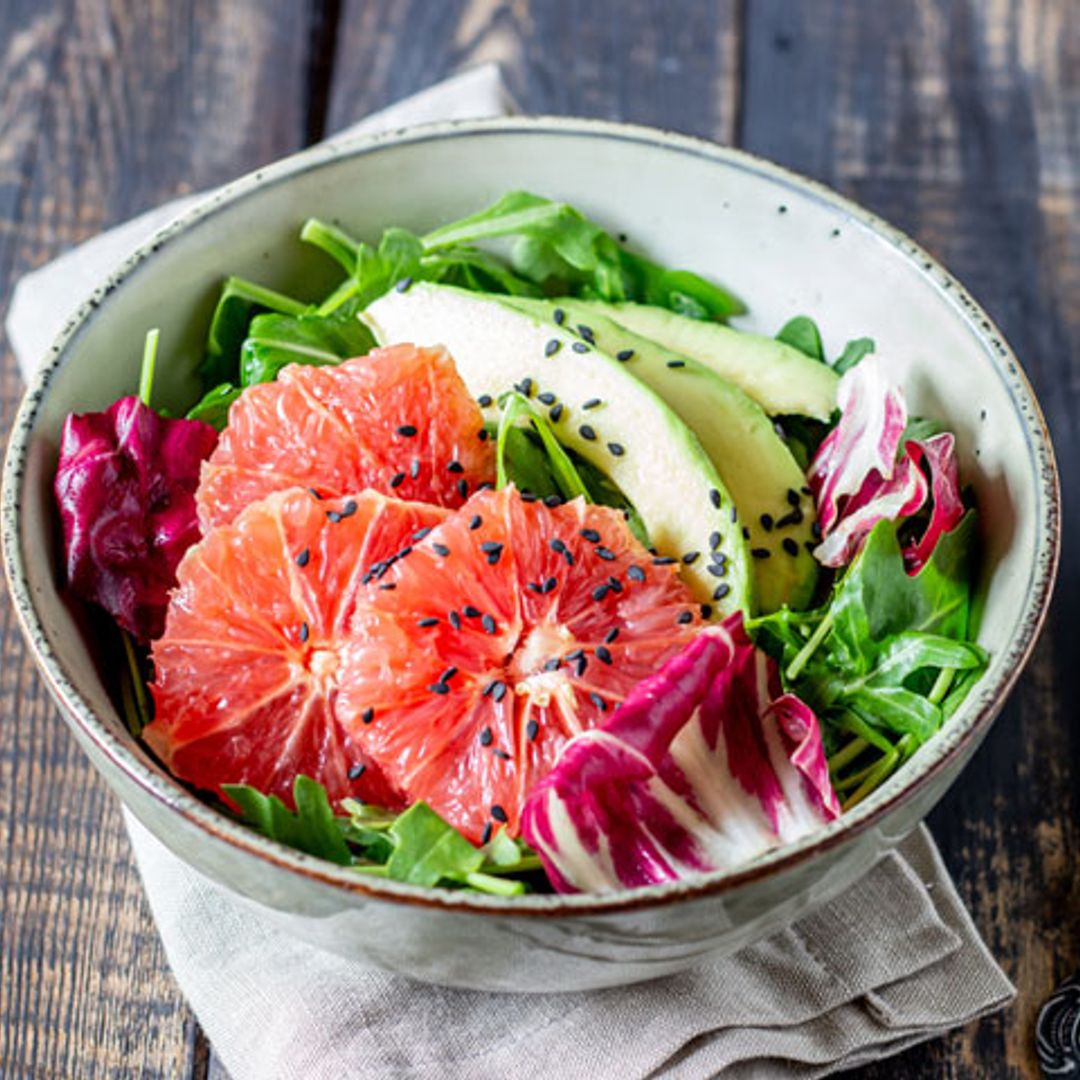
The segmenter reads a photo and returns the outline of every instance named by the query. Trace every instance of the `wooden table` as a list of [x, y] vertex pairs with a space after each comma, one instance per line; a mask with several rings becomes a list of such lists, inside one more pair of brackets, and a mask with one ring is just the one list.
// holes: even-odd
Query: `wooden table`
[[[1070, 497], [1080, 469], [1080, 15], [1077, 0], [667, 0], [535, 0], [5, 0], [0, 6], [0, 280], [6, 293], [18, 276], [114, 222], [179, 193], [214, 185], [289, 152], [473, 62], [501, 59], [512, 91], [528, 111], [590, 115], [660, 125], [748, 148], [829, 183], [908, 230], [959, 275], [1005, 329], [1044, 402], [1062, 466], [1066, 544], [1055, 612], [1027, 673], [984, 747], [932, 817], [934, 832], [981, 932], [1020, 989], [1017, 1004], [1006, 1012], [857, 1075], [864, 1078], [1035, 1076], [1031, 1029], [1040, 1001], [1080, 960], [1080, 817], [1073, 764], [1080, 759], [1080, 671], [1072, 615], [1078, 615], [1077, 503]], [[115, 801], [91, 770], [44, 695], [5, 600], [0, 626], [0, 1077], [221, 1077], [223, 1073], [172, 982], [137, 879]], [[1, 379], [4, 431], [22, 391], [6, 342]]]

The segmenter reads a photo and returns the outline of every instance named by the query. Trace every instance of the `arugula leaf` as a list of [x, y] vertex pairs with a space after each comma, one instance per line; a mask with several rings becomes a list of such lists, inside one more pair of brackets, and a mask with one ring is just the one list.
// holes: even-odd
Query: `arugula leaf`
[[226, 382], [236, 382], [238, 378], [240, 350], [253, 314], [260, 309], [291, 315], [298, 315], [310, 309], [309, 305], [276, 291], [238, 277], [230, 276], [225, 281], [210, 324], [204, 359], [200, 368], [204, 391]]
[[389, 829], [396, 843], [394, 850], [386, 864], [388, 876], [395, 880], [428, 887], [436, 885], [443, 879], [460, 880], [479, 870], [484, 860], [483, 852], [474, 846], [423, 802], [418, 802], [401, 814]]
[[544, 293], [537, 285], [517, 275], [499, 260], [481, 249], [465, 245], [461, 245], [422, 256], [420, 263], [420, 277], [424, 280], [452, 285], [474, 291], [502, 293], [518, 296], [541, 297]]
[[255, 316], [241, 350], [240, 359], [240, 380], [243, 387], [274, 380], [282, 368], [288, 364], [333, 365], [350, 358], [365, 354], [376, 345], [370, 331], [355, 315], [351, 305], [331, 316], [323, 317], [316, 314], [284, 315], [272, 313]]
[[825, 357], [820, 332], [814, 320], [805, 315], [798, 315], [789, 320], [776, 335], [776, 339], [793, 347], [810, 358], [825, 363]]
[[868, 337], [862, 337], [848, 342], [840, 356], [832, 365], [833, 369], [838, 375], [842, 375], [852, 368], [864, 358], [875, 351], [875, 341]]
[[289, 810], [278, 796], [268, 796], [247, 785], [223, 785], [223, 790], [240, 808], [245, 821], [265, 836], [286, 845], [341, 865], [350, 865], [353, 860], [329, 801], [325, 788], [315, 780], [302, 775], [295, 778], [293, 789], [293, 797], [297, 808], [295, 812]]
[[208, 391], [188, 412], [185, 418], [201, 420], [211, 425], [219, 432], [223, 430], [227, 424], [229, 408], [241, 392], [241, 388], [228, 383], [223, 383]]

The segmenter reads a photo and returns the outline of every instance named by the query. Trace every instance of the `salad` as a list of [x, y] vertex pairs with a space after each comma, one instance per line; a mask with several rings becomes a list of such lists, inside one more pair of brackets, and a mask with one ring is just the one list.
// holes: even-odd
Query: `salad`
[[226, 278], [206, 337], [201, 398], [180, 411], [153, 398], [159, 333], [147, 333], [139, 390], [103, 411], [66, 418], [55, 482], [69, 587], [107, 616], [120, 660], [116, 694], [132, 733], [183, 784], [267, 837], [372, 877], [498, 894], [612, 890], [732, 868], [823, 826], [863, 800], [944, 726], [988, 663], [971, 633], [977, 511], [958, 477], [954, 436], [931, 419], [908, 415], [903, 392], [867, 337], [828, 358], [813, 320], [795, 316], [772, 338], [727, 325], [746, 308], [732, 292], [694, 272], [660, 266], [568, 205], [514, 191], [486, 209], [421, 236], [390, 226], [375, 246], [314, 218], [299, 233], [340, 267], [341, 282], [328, 296], [303, 300], [236, 277]]

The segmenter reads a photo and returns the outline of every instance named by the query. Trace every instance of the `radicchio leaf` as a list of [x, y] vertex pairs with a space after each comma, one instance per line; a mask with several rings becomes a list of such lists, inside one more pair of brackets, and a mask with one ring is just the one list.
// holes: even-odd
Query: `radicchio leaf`
[[140, 641], [148, 641], [162, 634], [169, 590], [176, 584], [175, 570], [186, 549], [200, 538], [193, 494], [198, 484], [200, 463], [210, 454], [218, 437], [214, 429], [201, 421], [163, 418], [132, 395], [118, 400], [104, 412], [69, 415], [64, 424], [54, 489], [61, 517], [68, 579], [76, 593], [99, 604]]
[[602, 891], [680, 879], [690, 874], [733, 868], [771, 848], [799, 838], [836, 817], [841, 810], [831, 786], [817, 722], [811, 709], [792, 695], [782, 693], [776, 664], [750, 642], [737, 612], [720, 625], [707, 628], [653, 676], [641, 682], [607, 723], [577, 736], [566, 745], [551, 772], [530, 792], [522, 813], [522, 835], [540, 856], [557, 891]]
[[816, 498], [823, 539], [812, 554], [823, 565], [837, 569], [850, 563], [875, 525], [880, 521], [902, 519], [917, 513], [932, 495], [933, 504], [929, 523], [921, 537], [905, 550], [905, 564], [912, 575], [927, 561], [940, 535], [955, 528], [965, 513], [958, 486], [954, 436], [945, 432], [923, 440], [907, 440], [900, 453], [900, 442], [908, 420], [902, 389], [887, 382], [878, 357], [868, 357], [844, 375], [837, 391], [842, 416], [836, 427], [823, 442], [808, 469], [808, 480]]

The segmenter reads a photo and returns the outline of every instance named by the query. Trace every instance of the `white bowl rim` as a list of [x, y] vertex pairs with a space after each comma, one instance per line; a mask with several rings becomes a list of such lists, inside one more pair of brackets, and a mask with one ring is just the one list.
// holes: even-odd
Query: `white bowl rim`
[[[872, 827], [927, 783], [990, 725], [1026, 663], [1046, 617], [1058, 565], [1060, 542], [1060, 488], [1051, 439], [1039, 405], [1018, 359], [987, 313], [937, 260], [902, 231], [819, 182], [740, 149], [722, 146], [701, 138], [640, 125], [574, 117], [536, 116], [435, 122], [375, 135], [358, 135], [309, 148], [254, 171], [218, 189], [149, 238], [104, 281], [76, 311], [51, 346], [48, 357], [30, 383], [16, 415], [5, 460], [0, 495], [0, 532], [7, 582], [18, 619], [40, 672], [68, 718], [130, 782], [207, 834], [209, 843], [225, 844], [344, 894], [478, 914], [550, 916], [607, 914], [731, 893], [764, 877], [790, 869]], [[27, 583], [19, 527], [19, 506], [29, 441], [45, 394], [70, 345], [107, 296], [130, 280], [155, 252], [197, 224], [254, 193], [340, 159], [365, 156], [389, 147], [467, 136], [528, 135], [541, 133], [632, 142], [705, 159], [763, 177], [841, 213], [844, 225], [861, 228], [925, 274], [981, 342], [997, 375], [1005, 384], [1025, 435], [1038, 477], [1036, 543], [1028, 589], [1007, 647], [949, 722], [916, 756], [857, 807], [801, 840], [774, 849], [731, 871], [709, 873], [689, 880], [598, 894], [534, 894], [507, 898], [443, 889], [428, 889], [365, 876], [271, 841], [205, 804], [164, 771], [128, 747], [93, 712], [48, 640]]]

